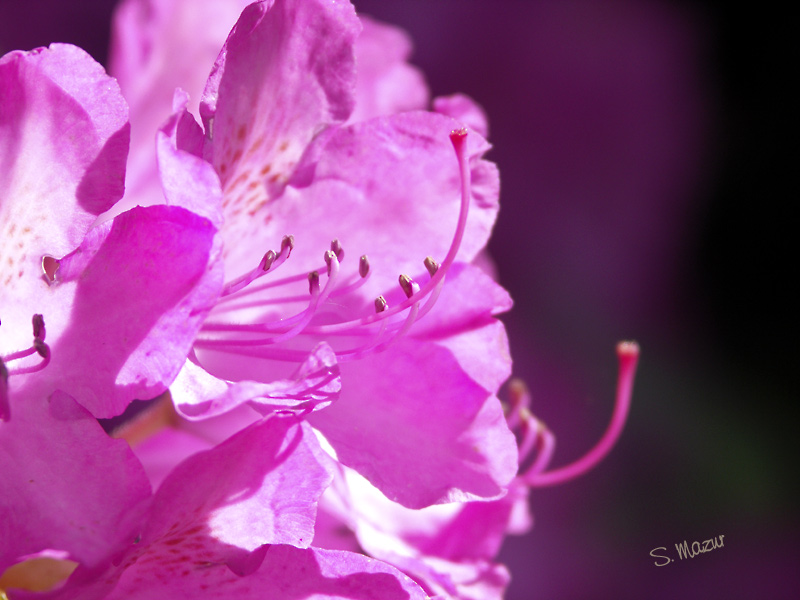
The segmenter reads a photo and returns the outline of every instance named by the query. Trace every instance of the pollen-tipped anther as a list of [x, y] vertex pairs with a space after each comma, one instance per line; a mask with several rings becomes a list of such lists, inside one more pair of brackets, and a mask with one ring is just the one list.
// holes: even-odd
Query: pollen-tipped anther
[[319, 292], [320, 288], [319, 278], [319, 274], [317, 271], [313, 271], [308, 274], [309, 288], [309, 293], [314, 294]]
[[400, 285], [407, 298], [411, 298], [414, 294], [419, 292], [420, 288], [418, 284], [412, 280], [409, 276], [405, 275], [400, 275], [398, 279]]
[[272, 250], [268, 250], [262, 259], [260, 267], [262, 271], [269, 271], [277, 257], [277, 254]]
[[358, 267], [360, 277], [364, 278], [368, 275], [370, 268], [369, 260], [366, 254], [360, 257], [359, 262], [359, 269]]
[[282, 238], [281, 244], [281, 248], [279, 254], [282, 255], [286, 252], [288, 257], [291, 253], [295, 246], [295, 240], [293, 235], [287, 235]]
[[332, 266], [334, 261], [338, 262], [337, 254], [332, 250], [327, 250], [324, 255], [324, 260], [326, 264], [327, 268], [327, 273], [330, 277]]
[[386, 310], [388, 306], [388, 303], [382, 295], [376, 298], [374, 302], [375, 309], [376, 313], [380, 313]]
[[44, 320], [42, 314], [34, 314], [32, 320], [33, 330], [33, 334], [34, 338], [39, 340], [44, 341], [46, 336], [46, 330]]
[[60, 266], [60, 262], [55, 258], [48, 255], [42, 256], [42, 270], [44, 278], [47, 280], [48, 284], [54, 283], [57, 272]]
[[430, 276], [433, 277], [436, 273], [439, 267], [439, 263], [435, 261], [432, 257], [428, 256], [424, 260], [424, 265]]
[[330, 249], [335, 253], [337, 257], [340, 262], [344, 259], [344, 251], [342, 246], [337, 237], [331, 241]]

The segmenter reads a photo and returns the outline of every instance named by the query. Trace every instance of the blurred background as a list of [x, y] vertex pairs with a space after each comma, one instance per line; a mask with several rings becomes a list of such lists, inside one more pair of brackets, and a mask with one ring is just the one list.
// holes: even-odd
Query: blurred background
[[[800, 598], [797, 443], [798, 397], [795, 385], [798, 355], [795, 301], [790, 309], [789, 280], [798, 273], [789, 240], [798, 222], [788, 212], [797, 182], [789, 180], [790, 111], [788, 19], [753, 6], [721, 2], [457, 0], [354, 0], [358, 10], [407, 29], [416, 43], [412, 61], [424, 71], [434, 96], [464, 91], [484, 106], [490, 118], [491, 159], [498, 163], [502, 178], [501, 213], [490, 248], [502, 282], [515, 298], [516, 308], [507, 316], [516, 372], [532, 388], [535, 412], [558, 436], [553, 467], [576, 460], [598, 440], [610, 418], [616, 374], [615, 343], [621, 339], [638, 339], [643, 352], [630, 421], [617, 447], [601, 465], [582, 479], [532, 493], [535, 527], [529, 535], [507, 540], [501, 555], [514, 576], [507, 600], [591, 598]], [[113, 0], [0, 0], [0, 53], [62, 41], [78, 44], [105, 63]], [[724, 548], [659, 568], [649, 551], [662, 546], [674, 558], [676, 542], [704, 540], [724, 534]]]

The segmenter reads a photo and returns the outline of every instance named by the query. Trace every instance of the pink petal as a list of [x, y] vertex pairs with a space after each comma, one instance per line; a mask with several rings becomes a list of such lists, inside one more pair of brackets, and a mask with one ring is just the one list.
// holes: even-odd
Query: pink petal
[[131, 210], [92, 230], [78, 250], [61, 260], [57, 284], [48, 289], [64, 301], [61, 310], [45, 315], [48, 331], [55, 330], [56, 340], [51, 344], [52, 361], [42, 372], [29, 375], [30, 385], [42, 386], [57, 385], [73, 395], [98, 418], [120, 414], [133, 398], [153, 398], [163, 392], [177, 374], [208, 311], [214, 302], [221, 286], [220, 264], [216, 261], [215, 229], [209, 222], [179, 207], [154, 206]]
[[163, 202], [154, 151], [154, 134], [172, 113], [173, 94], [177, 86], [187, 91], [192, 112], [196, 114], [201, 93], [219, 51], [241, 11], [250, 2], [246, 0], [126, 0], [118, 5], [114, 18], [109, 70], [118, 80], [123, 93], [130, 106], [131, 146], [125, 198], [119, 211], [139, 205], [151, 205]]
[[72, 45], [55, 44], [48, 49], [43, 48], [29, 52], [13, 52], [0, 59], [0, 161], [3, 171], [0, 181], [0, 294], [4, 322], [0, 354], [26, 347], [30, 342], [30, 317], [43, 307], [46, 287], [41, 280], [43, 254], [62, 256], [76, 247], [97, 215], [109, 208], [122, 194], [128, 138], [127, 109], [116, 84], [88, 54]]
[[324, 434], [336, 451], [340, 462], [358, 471], [392, 500], [411, 508], [419, 508], [438, 503], [501, 496], [517, 469], [517, 445], [506, 424], [498, 399], [470, 379], [460, 367], [450, 352], [434, 343], [402, 339], [388, 351], [351, 363], [342, 364], [343, 387], [338, 401], [322, 411], [309, 415], [308, 420]]
[[224, 553], [236, 558], [237, 550], [252, 551], [265, 544], [291, 544], [306, 548], [311, 543], [317, 500], [332, 478], [319, 461], [324, 460], [313, 432], [294, 417], [282, 416], [262, 420], [244, 429], [213, 449], [193, 455], [174, 470], [159, 488], [154, 500], [154, 510], [142, 538], [142, 545], [152, 544], [147, 551], [150, 555], [167, 552], [170, 547], [191, 547], [193, 542], [209, 551], [224, 546], [228, 548]]
[[222, 201], [222, 193], [218, 176], [211, 165], [201, 158], [203, 150], [203, 132], [187, 109], [188, 97], [180, 90], [175, 90], [175, 112], [158, 131], [156, 138], [156, 148], [159, 175], [154, 179], [160, 178], [163, 194], [159, 198], [159, 204], [165, 200], [168, 205], [181, 206], [197, 214], [207, 218], [218, 228], [222, 225], [221, 205]]
[[353, 90], [355, 79], [353, 48], [360, 26], [351, 3], [326, 0], [288, 0], [281, 2], [257, 2], [246, 8], [224, 46], [207, 85], [200, 108], [207, 135], [211, 140], [210, 159], [220, 176], [225, 197], [225, 249], [238, 242], [242, 231], [254, 229], [253, 217], [263, 205], [280, 193], [305, 148], [315, 135], [327, 125], [345, 120], [352, 110], [354, 102]]
[[192, 361], [187, 361], [171, 388], [172, 397], [178, 412], [187, 419], [204, 419], [225, 413], [246, 402], [257, 411], [264, 415], [277, 410], [290, 410], [303, 413], [324, 408], [336, 399], [341, 388], [341, 381], [335, 355], [331, 348], [323, 342], [315, 348], [297, 370], [292, 379], [263, 383], [247, 380], [234, 383], [214, 377]]
[[421, 71], [407, 62], [411, 54], [412, 46], [410, 38], [402, 29], [361, 16], [363, 29], [356, 41], [355, 47], [357, 66], [356, 107], [350, 118], [350, 122], [364, 121], [374, 117], [388, 115], [413, 110], [425, 109], [429, 101], [429, 92]]
[[71, 558], [89, 569], [107, 560], [125, 546], [133, 542], [151, 494], [149, 484], [140, 464], [124, 441], [110, 439], [90, 414], [65, 393], [56, 392], [48, 399], [27, 396], [18, 402], [12, 419], [0, 426], [0, 470], [3, 474], [3, 492], [0, 496], [1, 531], [0, 558], [0, 573], [23, 557], [47, 549], [66, 551]]
[[205, 565], [189, 559], [173, 577], [163, 576], [157, 579], [136, 565], [130, 570], [107, 600], [187, 600], [211, 595], [244, 600], [376, 600], [428, 600], [427, 594], [415, 583], [392, 566], [360, 554], [336, 550], [300, 549], [286, 545], [274, 545], [269, 548], [258, 570], [244, 577], [237, 576], [223, 565], [213, 564]]

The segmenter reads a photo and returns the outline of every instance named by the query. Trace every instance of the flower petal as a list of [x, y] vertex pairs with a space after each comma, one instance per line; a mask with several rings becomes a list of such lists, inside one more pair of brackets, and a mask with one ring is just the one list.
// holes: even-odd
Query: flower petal
[[107, 600], [187, 600], [210, 595], [248, 600], [278, 599], [283, 600], [418, 600], [428, 600], [428, 595], [408, 577], [390, 565], [357, 553], [336, 550], [300, 549], [286, 545], [275, 545], [268, 548], [263, 562], [256, 571], [244, 577], [237, 576], [223, 565], [201, 564], [188, 559], [174, 577], [153, 578], [153, 573], [146, 573], [138, 564], [131, 568]]
[[[29, 52], [13, 52], [0, 59], [0, 162], [3, 170], [0, 186], [0, 303], [3, 307], [3, 343], [0, 355], [8, 348], [15, 350], [30, 344], [30, 318], [40, 303], [43, 254], [62, 256], [77, 246], [96, 217], [122, 196], [128, 138], [127, 108], [116, 84], [88, 54], [74, 46], [56, 44]], [[20, 304], [22, 314], [12, 316], [11, 304]]]
[[[353, 48], [360, 26], [350, 2], [323, 0], [286, 0], [281, 2], [256, 2], [245, 9], [221, 52], [204, 93], [200, 109], [210, 141], [209, 158], [220, 176], [224, 193], [226, 251], [238, 242], [242, 231], [254, 229], [252, 217], [281, 191], [305, 148], [315, 135], [327, 125], [347, 119], [354, 105], [355, 70]], [[262, 211], [260, 221], [269, 215]]]
[[90, 414], [65, 393], [58, 391], [47, 400], [37, 397], [26, 397], [17, 404], [13, 419], [0, 425], [0, 470], [3, 474], [3, 492], [0, 496], [0, 539], [0, 573], [23, 557], [48, 549], [65, 551], [73, 559], [88, 569], [104, 562], [134, 540], [151, 495], [150, 486], [139, 462], [125, 441], [110, 439]]
[[407, 62], [411, 54], [412, 44], [408, 34], [402, 29], [361, 16], [362, 30], [355, 44], [357, 67], [356, 104], [349, 122], [363, 121], [375, 117], [413, 110], [422, 110], [427, 107], [429, 100], [429, 92], [422, 72]]
[[229, 32], [248, 0], [125, 0], [117, 6], [114, 16], [109, 72], [117, 78], [123, 93], [130, 106], [131, 134], [131, 147], [126, 184], [126, 196], [121, 202], [120, 212], [138, 205], [151, 205], [163, 202], [153, 145], [153, 135], [172, 113], [173, 94], [177, 86], [187, 91], [192, 113], [197, 115], [198, 103], [209, 72]]
[[337, 398], [342, 385], [334, 351], [324, 342], [314, 349], [300, 366], [291, 380], [282, 380], [266, 383], [247, 380], [235, 383], [216, 378], [191, 360], [187, 361], [171, 388], [172, 397], [178, 412], [187, 419], [204, 419], [220, 415], [233, 409], [246, 402], [257, 411], [265, 415], [276, 410], [285, 411], [290, 410], [304, 413], [326, 407]]
[[180, 369], [198, 330], [221, 288], [221, 265], [216, 261], [215, 228], [206, 220], [178, 207], [154, 206], [133, 209], [93, 229], [77, 250], [60, 261], [57, 284], [49, 288], [53, 294], [70, 302], [46, 318], [50, 329], [59, 334], [52, 346], [52, 361], [42, 372], [28, 375], [29, 382], [38, 388], [57, 385], [73, 395], [97, 417], [110, 417], [121, 413], [134, 398], [152, 398], [164, 391]]
[[343, 387], [338, 401], [326, 409], [308, 416], [309, 421], [324, 434], [336, 451], [339, 460], [362, 474], [389, 498], [412, 509], [439, 503], [501, 496], [517, 469], [517, 445], [506, 424], [498, 399], [470, 379], [460, 367], [450, 352], [434, 343], [403, 338], [388, 351], [351, 363], [342, 364]]

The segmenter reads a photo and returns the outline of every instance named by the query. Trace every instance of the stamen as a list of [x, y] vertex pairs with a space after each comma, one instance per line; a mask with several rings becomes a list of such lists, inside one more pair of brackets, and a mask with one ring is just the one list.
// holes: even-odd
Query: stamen
[[366, 278], [370, 271], [370, 266], [367, 254], [360, 256], [359, 263], [359, 274], [361, 278]]
[[43, 276], [49, 285], [52, 285], [55, 281], [60, 264], [59, 260], [49, 255], [42, 256], [42, 268]]
[[282, 257], [285, 253], [285, 258], [288, 258], [295, 246], [295, 240], [294, 236], [290, 234], [291, 235], [286, 235], [282, 238], [280, 254]]
[[380, 313], [385, 311], [388, 307], [388, 303], [382, 295], [380, 295], [375, 299], [374, 304], [376, 313]]
[[423, 262], [426, 269], [431, 277], [435, 275], [440, 265], [431, 257], [427, 255]]
[[336, 255], [340, 262], [344, 259], [344, 251], [337, 237], [332, 240], [330, 248]]
[[254, 281], [269, 272], [273, 272], [288, 259], [294, 246], [294, 236], [288, 235], [282, 239], [280, 252], [277, 254], [272, 250], [267, 251], [264, 255], [256, 268], [224, 285], [223, 289], [220, 296], [220, 301], [232, 295], [245, 289]]
[[610, 451], [618, 439], [624, 426], [630, 407], [633, 385], [639, 354], [639, 345], [635, 342], [622, 342], [617, 345], [617, 353], [619, 361], [618, 379], [614, 411], [608, 427], [599, 442], [585, 455], [570, 465], [543, 473], [530, 473], [531, 476], [526, 478], [526, 483], [532, 487], [541, 487], [559, 484], [584, 474], [598, 464]]
[[309, 288], [309, 293], [313, 295], [318, 294], [320, 289], [319, 278], [319, 274], [316, 270], [308, 274]]
[[46, 336], [46, 330], [44, 320], [42, 314], [35, 314], [32, 319], [33, 331], [34, 338], [44, 341]]
[[266, 272], [269, 271], [278, 255], [272, 250], [270, 250], [263, 256], [262, 262], [260, 266], [262, 270]]
[[334, 289], [339, 273], [340, 266], [338, 260], [333, 252], [329, 251], [330, 272], [324, 287], [320, 291], [319, 274], [316, 270], [307, 275], [311, 297], [308, 308], [294, 316], [276, 323], [257, 323], [248, 325], [230, 324], [213, 324], [203, 327], [203, 330], [253, 332], [260, 332], [283, 329], [295, 322], [297, 324], [281, 334], [271, 338], [264, 338], [244, 340], [212, 339], [206, 339], [198, 338], [195, 342], [195, 346], [201, 348], [217, 348], [231, 346], [254, 346], [275, 344], [292, 338], [301, 333], [308, 325], [315, 315], [319, 305], [323, 304]]
[[405, 275], [399, 275], [399, 284], [409, 300], [414, 294], [419, 293], [420, 289], [418, 284], [412, 280], [409, 276]]
[[329, 277], [330, 275], [332, 262], [334, 259], [339, 260], [338, 255], [334, 250], [330, 250], [325, 252], [324, 258], [327, 268], [327, 273]]
[[16, 375], [29, 374], [43, 370], [50, 363], [50, 350], [48, 345], [37, 338], [33, 345], [33, 352], [30, 354], [37, 353], [44, 359], [40, 363], [31, 366], [14, 368], [7, 372], [10, 375]]

